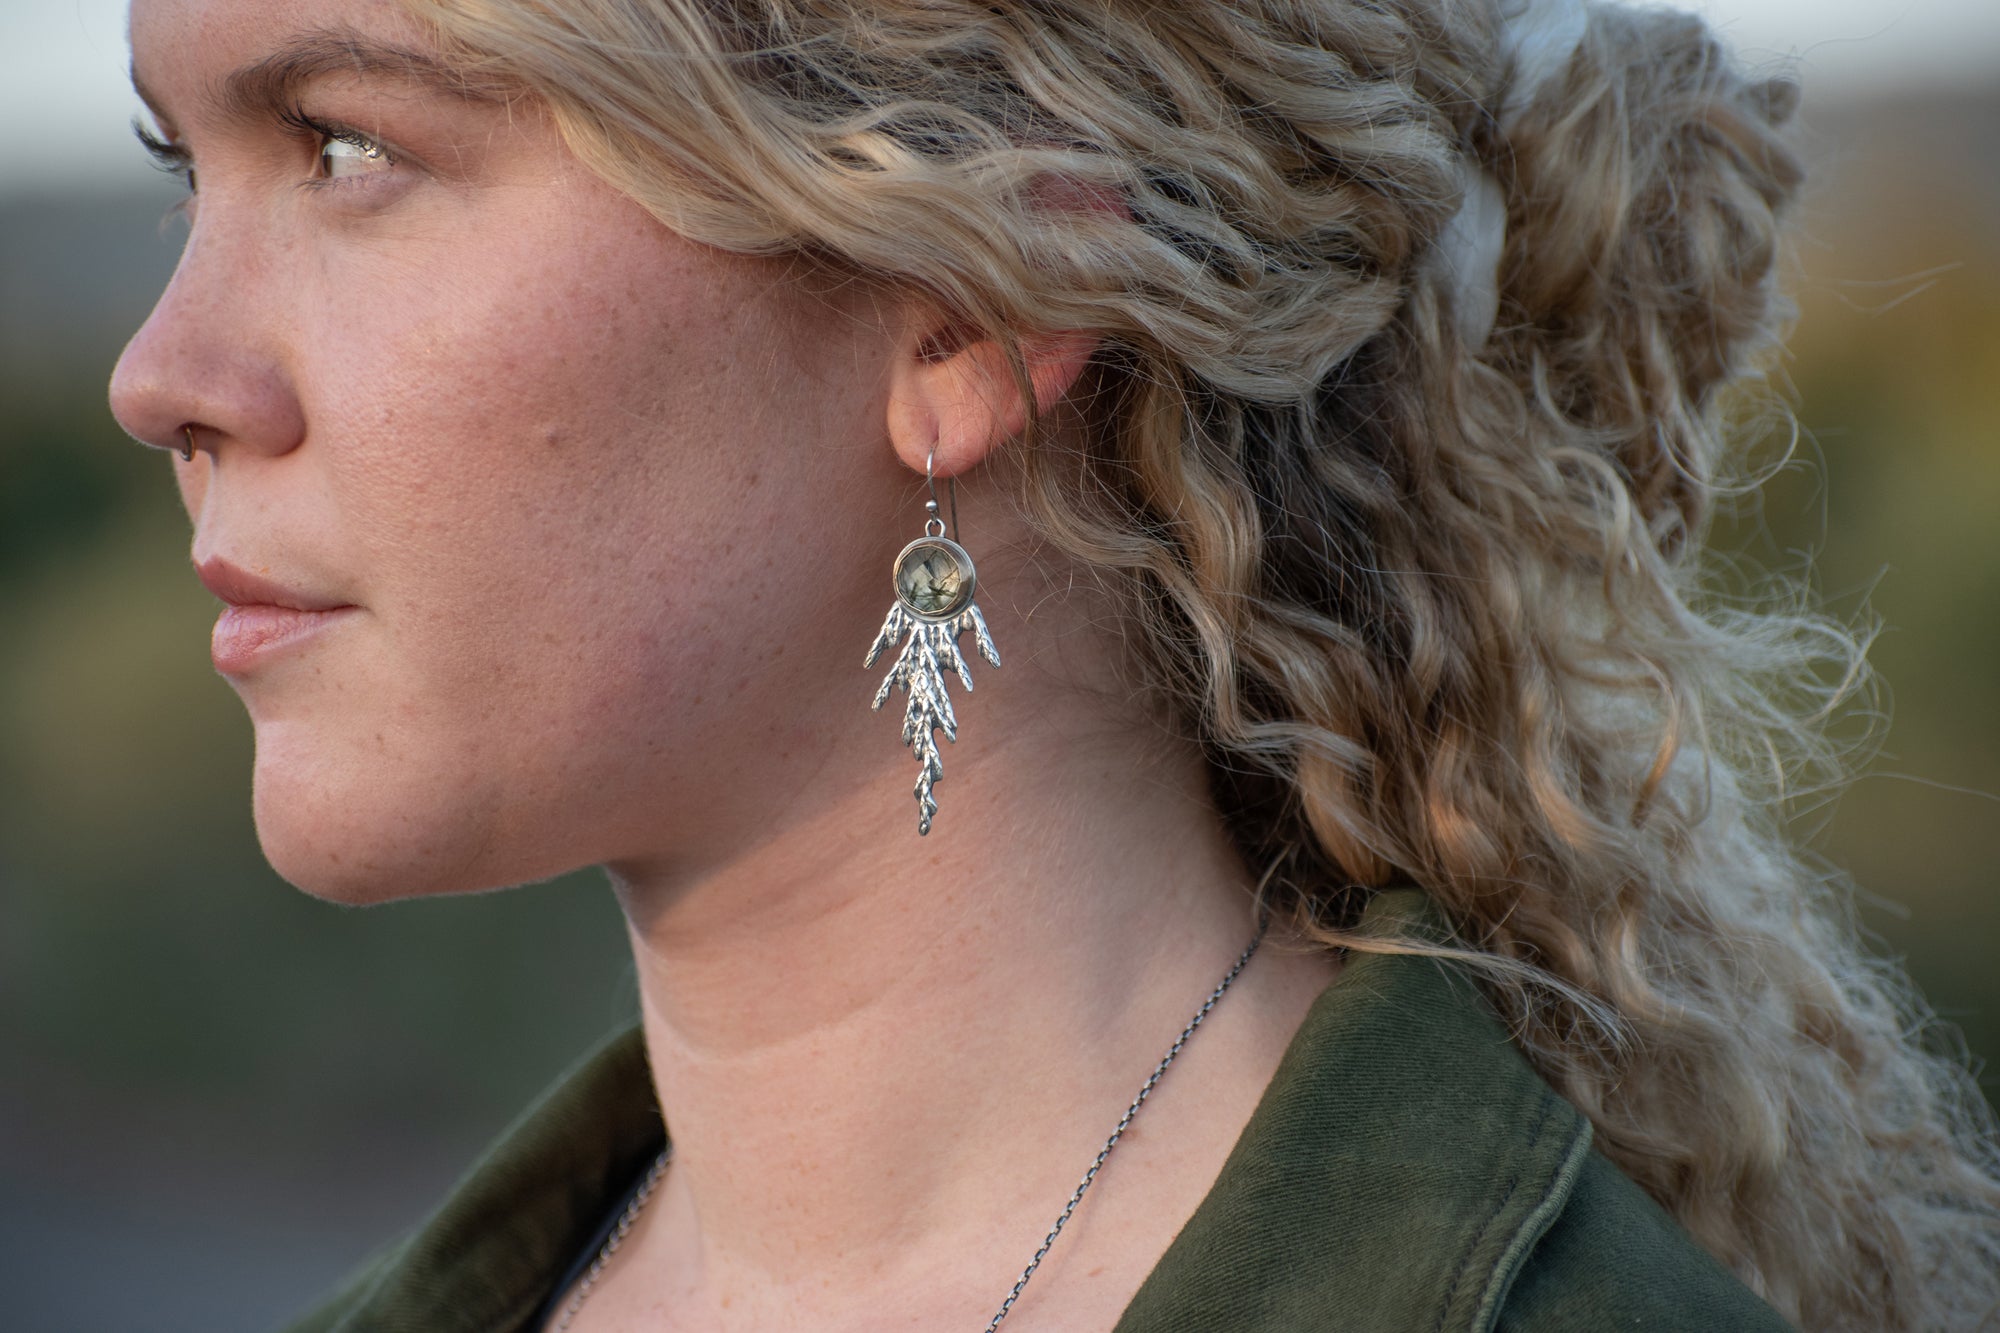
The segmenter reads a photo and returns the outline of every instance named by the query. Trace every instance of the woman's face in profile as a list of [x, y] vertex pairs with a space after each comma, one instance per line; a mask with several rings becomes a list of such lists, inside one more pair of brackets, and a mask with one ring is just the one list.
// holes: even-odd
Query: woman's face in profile
[[884, 541], [906, 491], [883, 439], [884, 326], [801, 292], [782, 263], [728, 256], [681, 239], [579, 165], [534, 102], [457, 85], [395, 6], [366, 0], [135, 0], [131, 22], [135, 75], [167, 141], [193, 166], [190, 229], [178, 271], [114, 372], [112, 406], [128, 432], [166, 449], [192, 431], [194, 460], [174, 463], [203, 579], [230, 601], [258, 603], [224, 615], [215, 657], [256, 724], [256, 822], [272, 864], [309, 892], [351, 900], [494, 887], [601, 861], [669, 854], [695, 862], [783, 804], [756, 763], [824, 746], [858, 709], [852, 663], [882, 602]]

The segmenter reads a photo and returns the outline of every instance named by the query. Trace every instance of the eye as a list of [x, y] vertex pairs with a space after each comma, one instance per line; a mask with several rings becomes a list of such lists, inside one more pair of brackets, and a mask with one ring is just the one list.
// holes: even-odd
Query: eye
[[312, 147], [315, 153], [313, 184], [347, 181], [388, 171], [399, 161], [380, 141], [348, 125], [318, 118], [294, 104], [280, 116], [281, 123]]
[[380, 143], [353, 131], [326, 127], [321, 129], [323, 140], [319, 150], [318, 167], [321, 179], [337, 180], [379, 173], [394, 165], [395, 159]]

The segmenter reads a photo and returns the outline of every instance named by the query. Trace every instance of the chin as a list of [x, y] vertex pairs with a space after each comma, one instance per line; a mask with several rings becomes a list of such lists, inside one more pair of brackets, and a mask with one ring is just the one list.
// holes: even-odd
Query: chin
[[474, 775], [419, 771], [378, 756], [344, 756], [312, 744], [294, 728], [259, 729], [253, 784], [253, 815], [262, 851], [275, 872], [304, 893], [330, 902], [359, 905], [496, 888], [533, 876], [510, 874], [500, 863], [494, 821], [481, 812], [500, 808]]
[[436, 842], [426, 846], [386, 820], [371, 818], [368, 809], [340, 808], [323, 793], [305, 793], [282, 781], [267, 782], [260, 777], [256, 784], [253, 807], [258, 838], [267, 861], [279, 876], [308, 895], [331, 902], [358, 906], [484, 887], [445, 873], [446, 858], [439, 856]]

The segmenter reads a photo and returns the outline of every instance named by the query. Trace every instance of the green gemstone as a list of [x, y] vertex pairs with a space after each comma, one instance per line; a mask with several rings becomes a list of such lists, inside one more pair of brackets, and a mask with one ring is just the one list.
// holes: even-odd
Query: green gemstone
[[900, 563], [896, 572], [897, 592], [906, 605], [924, 616], [945, 616], [959, 609], [966, 593], [966, 579], [958, 561], [949, 550], [941, 546], [925, 545], [909, 551]]

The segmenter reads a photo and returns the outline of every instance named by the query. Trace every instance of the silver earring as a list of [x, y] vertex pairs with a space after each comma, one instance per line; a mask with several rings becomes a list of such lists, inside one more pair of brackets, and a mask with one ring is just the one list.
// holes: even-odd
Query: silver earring
[[[937, 808], [931, 789], [943, 773], [935, 733], [955, 742], [958, 724], [946, 689], [945, 670], [951, 669], [968, 692], [973, 688], [967, 662], [957, 645], [958, 636], [968, 629], [974, 634], [977, 653], [993, 666], [1000, 667], [1000, 657], [975, 601], [976, 575], [973, 561], [963, 547], [946, 535], [948, 528], [940, 516], [933, 472], [934, 449], [926, 459], [926, 480], [930, 491], [924, 535], [906, 545], [893, 565], [894, 602], [864, 661], [864, 668], [872, 666], [883, 651], [908, 636], [894, 664], [876, 692], [871, 708], [879, 710], [894, 688], [900, 685], [907, 697], [902, 739], [922, 765], [914, 790], [919, 806], [918, 834], [927, 835]], [[951, 534], [956, 535], [955, 488]]]

